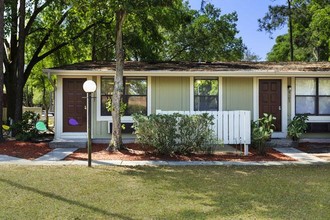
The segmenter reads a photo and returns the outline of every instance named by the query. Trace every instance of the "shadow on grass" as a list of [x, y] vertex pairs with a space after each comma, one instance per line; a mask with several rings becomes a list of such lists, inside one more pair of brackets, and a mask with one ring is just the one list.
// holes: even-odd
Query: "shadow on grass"
[[69, 204], [81, 207], [107, 216], [111, 218], [112, 217], [123, 219], [132, 219], [132, 218], [118, 214], [112, 213], [94, 206], [93, 206], [76, 201], [68, 199], [64, 197], [47, 192], [43, 191], [27, 186], [21, 184], [5, 179], [0, 178], [0, 182], [2, 182], [11, 186], [12, 186], [31, 192], [42, 195], [42, 196], [57, 200], [63, 202], [69, 203]]
[[[136, 167], [130, 168], [123, 173], [131, 177], [133, 176], [141, 178], [144, 182], [151, 184], [157, 182], [157, 187], [164, 189], [163, 193], [172, 198], [174, 202], [180, 202], [176, 205], [181, 206], [175, 213], [168, 210], [166, 216], [167, 219], [187, 218], [191, 219], [220, 218], [226, 218], [235, 216], [246, 217], [252, 217], [247, 213], [257, 214], [256, 216], [264, 218], [270, 218], [272, 210], [278, 205], [270, 204], [264, 205], [259, 201], [258, 192], [242, 187], [242, 183], [248, 179], [255, 177], [256, 170], [252, 169], [229, 167], [223, 167], [217, 170], [212, 167], [198, 167], [176, 167], [172, 168], [166, 167]], [[256, 212], [250, 210], [256, 210], [258, 205], [264, 207]]]
[[[163, 189], [163, 193], [167, 195], [180, 205], [182, 205], [176, 213], [171, 216], [170, 211], [167, 215], [168, 219], [183, 218], [225, 218], [237, 216], [241, 218], [286, 218], [290, 215], [293, 219], [308, 218], [312, 217], [323, 218], [330, 213], [326, 210], [318, 208], [326, 205], [328, 193], [324, 193], [324, 189], [328, 188], [327, 181], [329, 174], [322, 178], [320, 174], [324, 174], [329, 166], [284, 166], [282, 167], [219, 167], [217, 168], [211, 167], [136, 167], [125, 170], [123, 174], [131, 177], [134, 176], [145, 182], [148, 185], [157, 182], [156, 188]], [[305, 187], [308, 183], [309, 187]]]

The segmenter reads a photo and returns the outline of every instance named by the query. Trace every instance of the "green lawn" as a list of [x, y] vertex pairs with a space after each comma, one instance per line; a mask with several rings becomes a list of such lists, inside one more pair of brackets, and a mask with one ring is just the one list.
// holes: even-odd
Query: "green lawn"
[[197, 167], [110, 167], [98, 166], [93, 168], [73, 166], [14, 166], [0, 165], [0, 219], [329, 219], [330, 213], [330, 165], [310, 166], [248, 167], [203, 166]]

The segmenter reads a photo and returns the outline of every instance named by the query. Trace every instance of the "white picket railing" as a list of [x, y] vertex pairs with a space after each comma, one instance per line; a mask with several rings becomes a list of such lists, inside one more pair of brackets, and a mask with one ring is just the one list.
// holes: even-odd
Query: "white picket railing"
[[177, 113], [189, 115], [200, 114], [207, 113], [214, 116], [214, 125], [212, 125], [212, 130], [213, 128], [214, 133], [218, 139], [223, 141], [224, 144], [244, 144], [244, 155], [248, 155], [248, 145], [251, 144], [251, 111], [210, 111], [206, 112], [196, 111], [168, 111], [156, 110], [156, 114], [170, 114]]

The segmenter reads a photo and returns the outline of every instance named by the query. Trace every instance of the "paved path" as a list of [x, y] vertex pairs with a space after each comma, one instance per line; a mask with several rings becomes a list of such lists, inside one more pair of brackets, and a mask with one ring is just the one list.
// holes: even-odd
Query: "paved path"
[[276, 150], [282, 153], [299, 161], [301, 161], [307, 164], [319, 163], [323, 163], [328, 162], [325, 160], [315, 156], [301, 151], [295, 148], [273, 148]]
[[52, 151], [34, 160], [35, 161], [60, 161], [64, 159], [66, 157], [71, 154], [79, 148], [57, 148]]
[[[134, 166], [207, 166], [211, 165], [220, 166], [228, 166], [232, 165], [245, 166], [274, 166], [296, 164], [318, 164], [329, 163], [329, 161], [324, 160], [318, 157], [305, 153], [294, 148], [274, 148], [278, 151], [297, 160], [298, 161], [234, 161], [236, 162], [228, 161], [135, 161], [113, 160], [102, 160], [92, 161], [93, 166], [99, 165], [103, 165]], [[66, 156], [74, 152], [78, 148], [58, 148], [41, 157], [31, 161], [31, 160], [22, 159], [5, 155], [0, 155], [0, 164], [33, 165], [87, 165], [87, 161], [75, 160], [71, 161], [67, 161], [63, 160]]]

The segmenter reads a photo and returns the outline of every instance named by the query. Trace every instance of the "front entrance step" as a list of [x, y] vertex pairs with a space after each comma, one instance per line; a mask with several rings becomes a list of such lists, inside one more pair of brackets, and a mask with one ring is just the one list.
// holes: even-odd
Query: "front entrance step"
[[55, 139], [49, 143], [49, 147], [52, 148], [86, 148], [87, 146], [87, 139]]
[[330, 138], [303, 138], [298, 141], [301, 143], [307, 143], [322, 144], [330, 144]]
[[271, 140], [266, 142], [266, 146], [270, 147], [283, 148], [287, 148], [296, 147], [298, 143], [297, 141], [293, 141], [290, 139], [282, 138], [284, 139], [279, 139], [273, 138], [275, 139], [271, 139]]
[[292, 140], [288, 138], [278, 139], [274, 138], [269, 141], [266, 142], [266, 146], [270, 147], [283, 148], [297, 147], [299, 143], [314, 144], [322, 144], [327, 145], [325, 144], [330, 144], [330, 139], [328, 138], [302, 138], [297, 141], [292, 141]]

